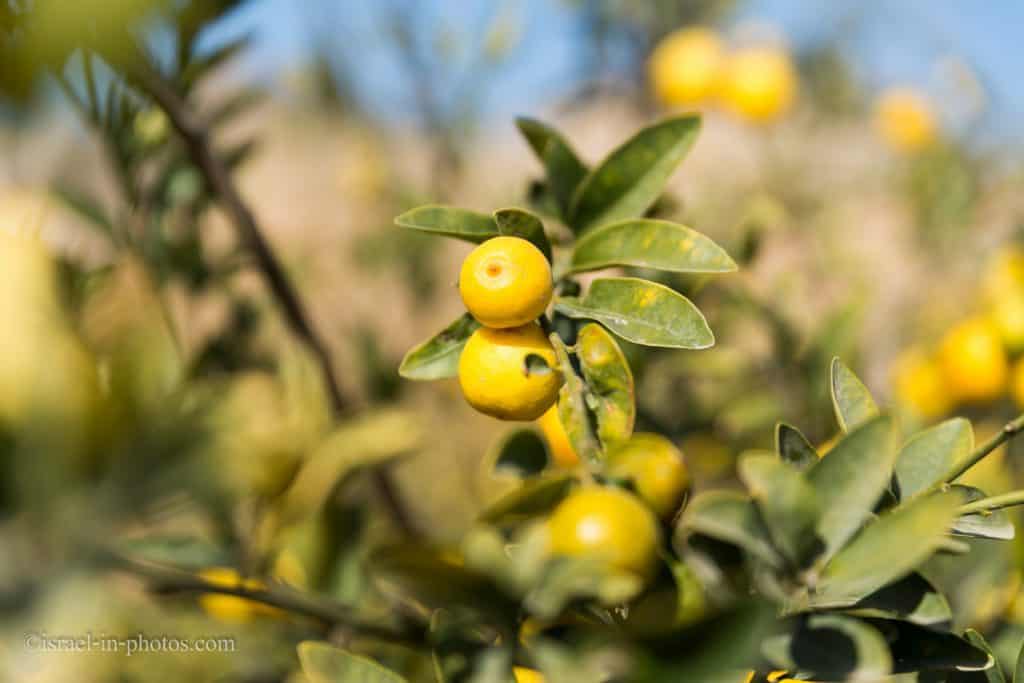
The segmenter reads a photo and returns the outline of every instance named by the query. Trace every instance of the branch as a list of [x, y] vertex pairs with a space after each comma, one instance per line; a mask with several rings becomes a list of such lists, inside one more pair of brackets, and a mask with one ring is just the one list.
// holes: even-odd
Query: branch
[[321, 596], [314, 599], [280, 585], [275, 585], [260, 589], [247, 588], [243, 585], [227, 586], [209, 581], [197, 575], [180, 570], [138, 561], [113, 553], [107, 556], [114, 569], [131, 573], [144, 578], [150, 582], [150, 588], [157, 593], [212, 593], [235, 596], [316, 620], [329, 627], [338, 628], [356, 635], [390, 643], [415, 647], [424, 643], [424, 631], [419, 627], [407, 622], [402, 628], [366, 622], [357, 617], [349, 607]]
[[[208, 130], [190, 109], [188, 104], [169, 81], [143, 58], [133, 74], [140, 88], [160, 106], [183, 141], [192, 160], [214, 195], [218, 197], [245, 245], [252, 254], [273, 296], [281, 308], [289, 328], [312, 352], [321, 368], [335, 417], [340, 417], [345, 411], [346, 405], [334, 374], [331, 358], [326, 345], [314, 329], [301, 300], [289, 280], [285, 271], [260, 229], [252, 212], [243, 199], [223, 161], [213, 151]], [[376, 468], [373, 472], [375, 484], [400, 529], [407, 535], [416, 537], [417, 531], [410, 515], [403, 505], [387, 472]]]
[[951, 473], [946, 476], [945, 481], [950, 484], [992, 452], [1024, 430], [1024, 415], [1021, 415], [1005, 425], [996, 435], [976, 449], [967, 459], [955, 466]]
[[1005, 494], [984, 498], [965, 504], [959, 508], [958, 515], [964, 515], [986, 513], [1005, 508], [1024, 504], [1024, 490], [1018, 490]]

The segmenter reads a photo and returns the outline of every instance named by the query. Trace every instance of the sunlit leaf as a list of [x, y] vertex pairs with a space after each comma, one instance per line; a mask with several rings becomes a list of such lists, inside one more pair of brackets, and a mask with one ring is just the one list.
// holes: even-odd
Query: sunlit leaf
[[632, 373], [623, 352], [610, 334], [599, 325], [591, 323], [580, 329], [577, 338], [577, 355], [586, 383], [588, 394], [594, 399], [592, 409], [597, 421], [597, 433], [604, 446], [628, 439], [632, 433], [635, 419], [634, 385]]
[[564, 380], [559, 392], [557, 405], [559, 417], [574, 451], [585, 461], [595, 463], [601, 461], [603, 453], [600, 442], [591, 421], [591, 414], [587, 404], [587, 388], [571, 363], [566, 347], [556, 333], [549, 336], [557, 356]]
[[406, 679], [372, 660], [338, 648], [325, 642], [306, 641], [298, 644], [298, 654], [303, 673], [308, 677], [311, 683], [404, 683]]
[[695, 141], [702, 121], [698, 115], [686, 115], [663, 121], [644, 129], [614, 151], [584, 178], [577, 189], [572, 201], [568, 223], [579, 232], [624, 219], [640, 217], [660, 196], [669, 178]]
[[568, 493], [574, 483], [574, 479], [566, 474], [554, 474], [528, 479], [519, 487], [488, 506], [479, 516], [480, 521], [491, 523], [507, 523], [520, 522], [525, 519], [546, 513], [555, 507]]
[[896, 461], [895, 472], [901, 498], [907, 499], [944, 481], [945, 477], [951, 472], [954, 465], [969, 455], [974, 447], [973, 431], [969, 421], [962, 418], [953, 418], [921, 432], [912, 437], [902, 448]]
[[769, 539], [769, 534], [752, 500], [737, 492], [729, 491], [710, 491], [697, 495], [686, 508], [675, 529], [674, 541], [679, 549], [689, 535], [697, 533], [734, 545], [773, 566], [782, 567], [782, 561]]
[[[1000, 540], [1012, 540], [1015, 536], [1015, 527], [1006, 511], [1000, 509], [958, 516], [953, 524], [952, 531], [955, 535], [979, 538], [984, 538]], [[985, 493], [977, 488], [953, 483], [949, 488], [962, 496], [962, 502], [968, 503], [987, 497]]]
[[578, 240], [573, 251], [570, 272], [581, 272], [600, 269], [612, 266], [627, 266], [688, 273], [721, 273], [735, 271], [737, 266], [724, 249], [702, 234], [684, 226], [664, 220], [646, 219], [631, 219], [602, 226], [589, 231]]
[[457, 376], [459, 359], [463, 348], [471, 335], [480, 325], [470, 314], [466, 313], [437, 335], [411, 349], [404, 357], [399, 368], [399, 374], [403, 377], [414, 380], [434, 380]]
[[395, 219], [395, 223], [399, 226], [430, 233], [456, 238], [475, 243], [481, 243], [500, 234], [492, 216], [454, 207], [435, 205], [428, 205], [415, 208], [402, 214]]
[[547, 260], [551, 263], [552, 259], [551, 245], [544, 230], [543, 224], [539, 218], [533, 214], [524, 210], [515, 208], [496, 210], [493, 214], [499, 233], [504, 236], [517, 237], [528, 240], [542, 252]]
[[562, 297], [556, 300], [555, 310], [571, 318], [597, 320], [623, 339], [642, 345], [673, 348], [702, 349], [713, 345], [714, 337], [702, 313], [686, 298], [666, 286], [638, 278], [602, 278], [594, 281], [583, 298]]
[[872, 593], [859, 601], [848, 611], [857, 615], [906, 620], [920, 625], [941, 627], [950, 625], [952, 614], [949, 604], [944, 595], [923, 576], [915, 572]]
[[869, 392], [859, 378], [845, 365], [838, 358], [834, 358], [831, 367], [831, 379], [830, 386], [834, 410], [839, 425], [844, 432], [849, 432], [859, 425], [878, 414], [878, 408]]

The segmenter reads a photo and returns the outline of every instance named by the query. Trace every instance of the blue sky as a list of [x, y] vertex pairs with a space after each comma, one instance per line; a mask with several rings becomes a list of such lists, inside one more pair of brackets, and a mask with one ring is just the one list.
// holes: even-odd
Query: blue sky
[[[871, 88], [908, 83], [924, 87], [944, 109], [957, 107], [956, 97], [936, 74], [936, 66], [944, 57], [955, 56], [974, 69], [988, 90], [989, 110], [981, 122], [982, 138], [1011, 138], [1022, 130], [1020, 115], [1024, 110], [1024, 90], [1018, 86], [1024, 69], [1024, 50], [1019, 44], [1019, 27], [1024, 26], [1024, 1], [992, 0], [977, 3], [928, 0], [749, 0], [740, 6], [730, 26], [756, 22], [772, 23], [798, 49], [838, 40], [863, 83]], [[455, 42], [470, 46], [452, 57], [452, 83], [464, 81], [474, 63], [473, 39], [502, 10], [518, 24], [521, 41], [512, 59], [475, 86], [486, 115], [502, 118], [537, 110], [570, 90], [579, 77], [580, 24], [570, 1], [560, 0], [415, 0], [420, 41], [433, 41], [439, 33], [454, 36]], [[381, 0], [251, 0], [250, 4], [216, 32], [217, 37], [252, 30], [257, 39], [247, 67], [260, 80], [271, 79], [302, 64], [309, 57], [312, 34], [324, 40], [338, 60], [348, 64], [358, 95], [368, 109], [386, 118], [400, 119], [412, 105], [410, 84], [385, 42]]]

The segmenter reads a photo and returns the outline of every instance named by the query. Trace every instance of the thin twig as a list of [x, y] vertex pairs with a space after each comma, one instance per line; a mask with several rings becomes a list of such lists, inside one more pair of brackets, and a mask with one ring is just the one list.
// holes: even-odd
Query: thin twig
[[[254, 215], [243, 199], [224, 163], [213, 150], [207, 127], [199, 120], [171, 83], [143, 58], [133, 74], [139, 86], [163, 110], [183, 141], [193, 162], [213, 193], [217, 197], [237, 229], [244, 244], [252, 254], [272, 294], [281, 308], [289, 328], [308, 347], [320, 366], [335, 417], [345, 414], [346, 405], [334, 373], [331, 357], [326, 345], [314, 329], [303, 303], [291, 284], [285, 271], [259, 227]], [[411, 517], [400, 499], [387, 471], [375, 468], [373, 475], [376, 487], [400, 529], [409, 536], [419, 535]]]
[[1024, 430], [1024, 414], [1004, 425], [1000, 432], [979, 447], [966, 459], [962, 463], [958, 463], [945, 479], [946, 482], [953, 482], [992, 452]]
[[980, 499], [966, 504], [960, 507], [958, 514], [964, 515], [991, 512], [1000, 509], [1024, 504], [1024, 490], [1019, 490], [1008, 493]]

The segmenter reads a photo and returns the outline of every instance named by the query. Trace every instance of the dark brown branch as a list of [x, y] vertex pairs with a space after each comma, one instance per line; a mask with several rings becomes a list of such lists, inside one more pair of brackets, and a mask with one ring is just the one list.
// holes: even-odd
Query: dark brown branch
[[[289, 328], [311, 351], [321, 368], [335, 417], [344, 415], [346, 405], [334, 373], [331, 358], [326, 345], [314, 329], [300, 298], [291, 284], [284, 269], [260, 229], [253, 214], [243, 199], [223, 161], [214, 153], [207, 127], [199, 120], [171, 83], [143, 59], [133, 75], [141, 89], [162, 109], [183, 141], [193, 162], [237, 229], [244, 244], [252, 254], [273, 296], [279, 304]], [[417, 536], [417, 530], [397, 493], [388, 472], [382, 469], [374, 469], [373, 474], [376, 487], [401, 530], [409, 536]]]

